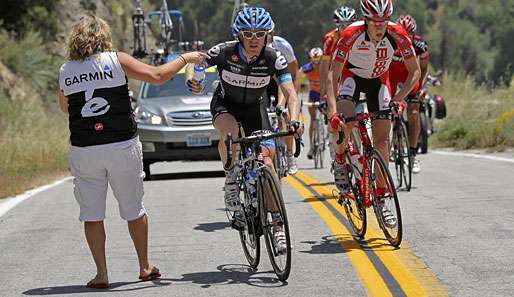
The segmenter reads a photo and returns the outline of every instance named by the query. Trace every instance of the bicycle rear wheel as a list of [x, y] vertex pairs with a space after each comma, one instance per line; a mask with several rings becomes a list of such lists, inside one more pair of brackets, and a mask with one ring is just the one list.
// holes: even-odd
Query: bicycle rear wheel
[[324, 124], [321, 118], [319, 118], [317, 122], [319, 134], [317, 150], [318, 150], [318, 158], [319, 168], [324, 168], [324, 152], [326, 147], [325, 138], [325, 131]]
[[321, 146], [321, 141], [319, 127], [317, 119], [314, 124], [314, 131], [312, 143], [313, 149], [313, 154], [314, 168], [316, 169], [321, 168], [320, 161], [320, 157], [321, 149], [320, 144]]
[[393, 156], [398, 184], [398, 188], [405, 186], [406, 191], [410, 191], [411, 187], [412, 179], [412, 170], [410, 150], [410, 145], [409, 145], [407, 129], [405, 123], [399, 122], [400, 123], [395, 123], [395, 127], [393, 139]]
[[258, 226], [259, 220], [258, 210], [251, 205], [250, 199], [246, 190], [244, 192], [245, 198], [245, 202], [243, 205], [242, 210], [245, 216], [245, 223], [243, 228], [239, 230], [240, 239], [245, 256], [250, 266], [254, 269], [256, 269], [260, 261], [260, 237], [259, 230]]
[[363, 238], [366, 232], [367, 224], [366, 209], [362, 202], [362, 198], [360, 194], [359, 186], [359, 182], [357, 178], [357, 174], [361, 175], [361, 173], [357, 173], [358, 169], [357, 164], [353, 164], [350, 160], [349, 154], [347, 152], [347, 161], [350, 167], [347, 171], [347, 178], [350, 183], [352, 190], [353, 197], [343, 197], [343, 205], [348, 219], [352, 228], [355, 233], [359, 238]]
[[[262, 230], [264, 236], [268, 254], [273, 268], [280, 281], [285, 281], [289, 277], [291, 266], [291, 246], [288, 222], [287, 215], [280, 187], [278, 182], [269, 169], [266, 167], [261, 169], [259, 179], [258, 188], [258, 192]], [[286, 246], [285, 251], [280, 252], [273, 236], [273, 228], [281, 226], [285, 235]], [[271, 211], [280, 213], [280, 221], [275, 221], [271, 220]]]
[[[372, 203], [377, 220], [386, 238], [393, 246], [397, 247], [401, 244], [402, 238], [402, 220], [400, 207], [398, 198], [391, 175], [386, 164], [380, 154], [376, 150], [372, 150], [369, 158], [368, 165], [370, 169], [370, 176]], [[383, 180], [383, 186], [379, 185], [379, 180]], [[391, 218], [390, 215], [394, 216], [394, 222]], [[378, 197], [381, 190], [383, 193]]]

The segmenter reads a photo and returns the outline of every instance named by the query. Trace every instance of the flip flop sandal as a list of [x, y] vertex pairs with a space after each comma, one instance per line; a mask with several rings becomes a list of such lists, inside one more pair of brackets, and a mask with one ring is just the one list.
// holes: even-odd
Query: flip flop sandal
[[146, 276], [139, 276], [139, 279], [142, 281], [148, 281], [157, 279], [161, 277], [160, 271], [156, 268], [154, 268], [150, 274]]
[[96, 289], [107, 289], [109, 288], [109, 284], [107, 283], [94, 283], [90, 282], [88, 283], [87, 283], [86, 287]]

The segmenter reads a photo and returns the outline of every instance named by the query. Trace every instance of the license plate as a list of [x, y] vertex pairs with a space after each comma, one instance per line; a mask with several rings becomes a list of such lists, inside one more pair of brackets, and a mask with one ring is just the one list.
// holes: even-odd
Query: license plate
[[211, 142], [210, 135], [190, 135], [188, 136], [187, 137], [187, 146], [190, 147], [197, 147], [210, 146], [211, 144]]

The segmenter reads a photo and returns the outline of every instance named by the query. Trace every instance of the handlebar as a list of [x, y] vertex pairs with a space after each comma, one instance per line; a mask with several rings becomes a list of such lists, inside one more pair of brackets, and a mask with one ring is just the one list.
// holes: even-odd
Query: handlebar
[[[295, 134], [295, 131], [289, 130], [283, 132], [269, 133], [253, 135], [246, 137], [244, 137], [234, 140], [233, 141], [231, 133], [227, 133], [227, 138], [225, 142], [227, 154], [227, 160], [224, 165], [225, 168], [230, 168], [233, 162], [232, 157], [232, 144], [250, 144], [266, 140], [278, 138], [287, 136], [291, 136]], [[299, 138], [295, 138], [296, 149], [295, 154], [295, 158], [300, 154], [301, 146], [301, 142]]]

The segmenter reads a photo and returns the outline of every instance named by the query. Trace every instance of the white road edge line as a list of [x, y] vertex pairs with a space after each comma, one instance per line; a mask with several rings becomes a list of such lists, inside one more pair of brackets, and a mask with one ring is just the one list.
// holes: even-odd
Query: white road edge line
[[47, 185], [36, 188], [25, 192], [17, 196], [0, 200], [0, 218], [10, 210], [22, 202], [31, 197], [37, 194], [49, 189], [57, 186], [73, 178], [70, 176]]
[[439, 151], [433, 151], [434, 154], [445, 155], [452, 156], [456, 156], [469, 157], [485, 159], [504, 162], [514, 163], [514, 159], [510, 158], [499, 157], [487, 155], [478, 154], [470, 153], [455, 152]]

